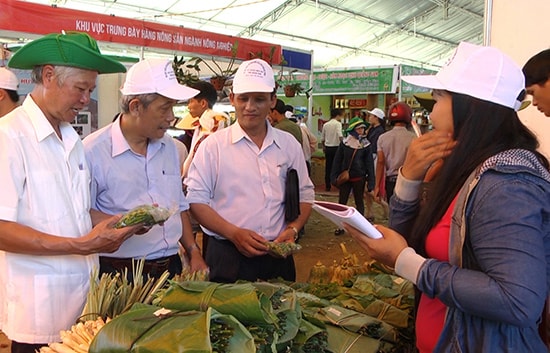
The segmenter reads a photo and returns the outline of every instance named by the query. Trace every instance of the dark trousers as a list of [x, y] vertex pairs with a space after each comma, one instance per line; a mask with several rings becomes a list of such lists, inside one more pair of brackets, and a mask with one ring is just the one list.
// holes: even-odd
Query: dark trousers
[[232, 242], [225, 240], [220, 240], [213, 237], [209, 237], [208, 244], [208, 249], [205, 259], [210, 271], [209, 279], [213, 282], [226, 283], [233, 283], [238, 280], [244, 280], [254, 282], [258, 280], [266, 280], [280, 278], [284, 280], [294, 282], [296, 279], [296, 271], [293, 257], [289, 255], [286, 259], [280, 258], [276, 258], [269, 255], [259, 256], [250, 258], [245, 256], [240, 253]]
[[325, 186], [328, 191], [331, 187], [331, 181], [330, 177], [334, 158], [335, 157], [338, 146], [330, 147], [325, 146]]
[[35, 353], [35, 352], [40, 350], [41, 347], [46, 346], [47, 346], [47, 343], [41, 344], [32, 344], [20, 343], [12, 340], [11, 345], [11, 352], [14, 353]]
[[[174, 255], [152, 260], [147, 260], [145, 261], [142, 274], [144, 282], [146, 281], [148, 276], [152, 278], [158, 279], [165, 271], [169, 271], [171, 279], [175, 274], [181, 274], [182, 270], [182, 263], [179, 254]], [[122, 273], [127, 268], [127, 276], [129, 282], [133, 283], [132, 262], [133, 258], [117, 258], [100, 256], [99, 259], [100, 264], [99, 275], [106, 273], [110, 273], [114, 274], [118, 272]], [[137, 264], [137, 258], [133, 261]]]
[[360, 180], [354, 181], [349, 181], [343, 184], [339, 188], [339, 198], [338, 203], [341, 204], [346, 205], [348, 201], [351, 190], [353, 193], [354, 199], [356, 206], [357, 211], [363, 216], [365, 209], [363, 196], [365, 188], [365, 184], [366, 178], [360, 178]]

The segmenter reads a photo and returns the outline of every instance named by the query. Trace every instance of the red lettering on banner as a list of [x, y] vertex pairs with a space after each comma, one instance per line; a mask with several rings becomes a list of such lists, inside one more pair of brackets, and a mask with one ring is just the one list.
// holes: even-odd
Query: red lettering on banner
[[204, 55], [231, 57], [233, 48], [237, 42], [236, 58], [246, 60], [250, 58], [250, 53], [263, 53], [263, 57], [268, 57], [275, 46], [272, 62], [276, 64], [281, 61], [282, 50], [281, 46], [243, 38], [224, 35], [203, 31], [166, 25], [150, 22], [92, 13], [12, 0], [0, 0], [0, 30], [4, 30], [36, 34], [61, 33], [62, 30], [86, 32], [99, 41], [103, 41], [133, 45], [159, 48]]

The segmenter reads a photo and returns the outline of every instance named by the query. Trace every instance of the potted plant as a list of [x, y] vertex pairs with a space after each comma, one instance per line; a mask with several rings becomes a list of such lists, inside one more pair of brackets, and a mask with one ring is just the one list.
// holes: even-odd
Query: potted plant
[[311, 88], [306, 90], [301, 83], [296, 80], [294, 74], [299, 71], [296, 69], [290, 70], [285, 76], [284, 66], [287, 62], [283, 57], [281, 61], [281, 66], [276, 83], [277, 87], [282, 86], [286, 97], [293, 97], [300, 94], [305, 93], [309, 99], [309, 92], [313, 89]]
[[[176, 77], [179, 83], [187, 85], [194, 83], [200, 80], [199, 73], [200, 69], [196, 63], [191, 61], [186, 61], [183, 56], [180, 58], [175, 54], [172, 64]], [[189, 70], [190, 69], [194, 69], [196, 73]]]
[[293, 97], [300, 94], [304, 92], [304, 89], [301, 84], [302, 83], [296, 82], [292, 83], [288, 83], [284, 85], [283, 89], [286, 97]]
[[222, 64], [217, 62], [212, 56], [211, 62], [205, 60], [199, 57], [194, 57], [190, 59], [194, 68], [200, 71], [199, 64], [203, 63], [213, 74], [210, 79], [211, 84], [214, 86], [217, 91], [222, 90], [224, 86], [227, 79], [235, 74], [238, 68], [239, 67], [235, 67], [235, 61], [237, 53], [238, 41], [233, 44], [231, 51], [231, 57], [225, 68], [222, 68]]
[[[269, 53], [266, 53], [261, 50], [256, 52], [249, 52], [248, 56], [249, 60], [258, 58], [263, 60], [267, 62], [272, 66], [273, 66], [273, 60], [275, 53], [276, 48], [275, 46], [271, 46], [269, 50]], [[283, 58], [281, 62], [284, 60]]]

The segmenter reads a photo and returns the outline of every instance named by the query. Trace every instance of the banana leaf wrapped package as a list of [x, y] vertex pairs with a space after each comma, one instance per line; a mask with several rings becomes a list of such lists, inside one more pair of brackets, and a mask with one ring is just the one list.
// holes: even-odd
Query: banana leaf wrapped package
[[298, 332], [300, 327], [300, 322], [302, 314], [299, 302], [297, 298], [296, 293], [293, 289], [286, 285], [281, 283], [257, 282], [253, 282], [252, 285], [260, 292], [267, 296], [270, 300], [275, 314], [277, 318], [276, 329], [276, 343], [278, 351], [282, 351], [282, 346], [285, 346], [292, 341]]
[[277, 243], [273, 242], [267, 242], [265, 243], [269, 250], [268, 251], [272, 256], [285, 258], [302, 249], [301, 245], [297, 244], [298, 243], [286, 242]]
[[396, 343], [398, 336], [398, 331], [392, 326], [382, 321], [364, 314], [335, 305], [331, 305], [323, 308], [317, 308], [311, 307], [303, 310], [306, 317], [312, 317], [327, 324], [338, 326], [352, 332], [358, 333], [362, 335], [392, 343]]
[[328, 349], [328, 333], [326, 329], [326, 326], [321, 324], [320, 327], [304, 319], [301, 319], [299, 331], [293, 340], [292, 352], [307, 353], [331, 353]]
[[232, 315], [243, 324], [272, 324], [277, 325], [278, 320], [269, 297], [255, 288], [252, 284], [247, 282], [243, 283], [225, 284], [202, 281], [191, 281], [180, 283], [173, 281], [169, 281], [169, 285], [167, 289], [160, 294], [152, 303], [168, 309], [185, 311], [194, 310], [199, 310], [204, 311], [206, 308], [211, 307], [224, 314]]
[[363, 334], [350, 331], [338, 326], [327, 325], [328, 339], [328, 351], [332, 353], [379, 353], [402, 352], [408, 352], [396, 349], [394, 344], [363, 335]]
[[224, 315], [210, 308], [203, 312], [199, 311], [172, 311], [150, 305], [136, 304], [132, 309], [114, 319], [104, 326], [97, 334], [90, 345], [89, 353], [157, 353], [182, 352], [205, 353], [209, 352], [228, 353], [234, 352], [251, 353], [256, 352], [253, 339], [249, 332], [236, 319], [229, 315]]
[[175, 211], [156, 205], [140, 205], [130, 210], [125, 214], [122, 217], [115, 225], [115, 228], [121, 228], [138, 224], [142, 224], [145, 226], [151, 226], [165, 222]]

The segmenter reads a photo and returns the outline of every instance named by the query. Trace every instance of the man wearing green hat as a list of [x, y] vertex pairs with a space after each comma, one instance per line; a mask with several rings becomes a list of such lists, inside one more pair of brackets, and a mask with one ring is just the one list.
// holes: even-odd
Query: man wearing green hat
[[72, 32], [47, 35], [24, 46], [16, 52], [8, 63], [9, 67], [32, 70], [31, 76], [35, 86], [22, 105], [0, 119], [0, 182], [2, 189], [0, 200], [0, 328], [12, 341], [12, 352], [32, 352], [49, 342], [60, 341], [59, 332], [70, 328], [81, 314], [86, 298], [92, 269], [98, 266], [97, 252], [114, 252], [129, 237], [139, 230], [139, 226], [116, 229], [112, 228], [121, 215], [111, 217], [92, 228], [90, 213], [90, 176], [80, 138], [70, 124], [80, 110], [89, 104], [91, 92], [95, 89], [97, 74], [123, 72], [125, 66], [101, 54], [94, 39], [83, 33]]

